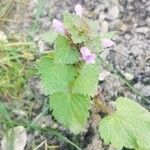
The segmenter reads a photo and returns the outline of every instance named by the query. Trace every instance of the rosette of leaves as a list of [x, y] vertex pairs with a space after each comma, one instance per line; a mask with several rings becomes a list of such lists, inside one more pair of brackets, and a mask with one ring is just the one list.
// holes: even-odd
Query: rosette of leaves
[[74, 43], [83, 43], [92, 50], [96, 52], [98, 52], [99, 51], [101, 47], [100, 42], [100, 35], [98, 31], [98, 23], [95, 21], [92, 22], [92, 21], [82, 16], [83, 17], [80, 17], [74, 14], [66, 13], [64, 15], [64, 24], [68, 32], [69, 32]]

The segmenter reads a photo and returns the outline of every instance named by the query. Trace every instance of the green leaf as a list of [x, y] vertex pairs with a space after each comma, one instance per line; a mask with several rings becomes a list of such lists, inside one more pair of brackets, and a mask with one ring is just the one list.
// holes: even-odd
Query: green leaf
[[80, 23], [82, 21], [80, 17], [76, 15], [67, 13], [65, 13], [64, 16], [64, 24], [67, 29], [67, 30], [71, 35], [71, 37], [74, 43], [81, 43], [85, 41], [86, 40], [87, 40], [86, 34], [79, 29]]
[[[86, 36], [86, 33], [83, 27], [81, 16], [80, 18], [78, 15], [67, 13], [65, 13], [64, 16], [63, 21], [64, 19], [64, 24], [68, 31], [71, 35], [73, 39], [74, 43], [81, 43], [83, 42], [85, 37], [84, 36], [85, 34]], [[78, 40], [78, 38], [81, 38], [81, 42], [80, 40]], [[81, 37], [83, 36], [83, 40]], [[77, 40], [78, 42], [74, 42]], [[82, 27], [81, 25], [82, 23]]]
[[79, 57], [80, 57], [79, 51], [75, 48], [70, 46], [69, 41], [66, 37], [62, 36], [60, 36], [56, 39], [55, 44], [55, 58], [54, 58], [56, 63], [69, 64], [73, 64], [79, 61]]
[[101, 34], [101, 38], [104, 39], [112, 39], [115, 35], [117, 32], [116, 31], [112, 31], [110, 32], [109, 32]]
[[88, 46], [91, 50], [96, 52], [99, 51], [100, 51], [100, 37], [98, 31], [98, 23], [96, 21], [92, 22], [86, 18], [77, 16], [77, 15], [66, 13], [64, 15], [64, 24], [67, 30], [71, 35], [71, 37], [74, 43], [83, 43]]
[[73, 91], [74, 93], [78, 93], [86, 95], [93, 96], [95, 95], [97, 90], [97, 86], [99, 74], [99, 68], [97, 64], [85, 64], [81, 69], [80, 73], [77, 78], [74, 82]]
[[56, 119], [61, 123], [64, 124], [65, 127], [71, 129], [69, 130], [75, 134], [76, 134], [80, 133], [84, 128], [87, 121], [88, 116], [89, 118], [90, 101], [90, 97], [81, 95], [79, 94], [61, 93], [54, 93], [50, 98], [50, 106], [53, 110], [53, 114]]
[[10, 115], [6, 108], [5, 104], [1, 103], [0, 104], [0, 120], [6, 120], [4, 119], [10, 120]]
[[50, 31], [48, 32], [44, 32], [46, 33], [42, 34], [42, 39], [46, 42], [50, 44], [54, 43], [54, 42], [56, 39], [58, 35], [58, 34], [54, 29], [50, 29]]
[[111, 143], [114, 147], [121, 149], [121, 148], [125, 147], [137, 150], [149, 150], [150, 148], [150, 113], [142, 107], [137, 103], [131, 100], [126, 98], [121, 97], [116, 100], [116, 106], [117, 110], [109, 116], [104, 118], [100, 123], [99, 131], [101, 136], [104, 140], [105, 143], [107, 144]]
[[85, 45], [92, 51], [96, 53], [99, 53], [101, 50], [102, 49], [100, 41], [100, 37], [98, 35], [97, 37], [93, 37], [92, 40], [87, 40], [89, 41], [85, 42]]
[[40, 59], [39, 66], [38, 66], [40, 74], [41, 74], [41, 79], [44, 86], [45, 90], [47, 94], [52, 94], [53, 92], [62, 91], [67, 91], [68, 89], [68, 85], [70, 81], [74, 80], [74, 79], [76, 75], [76, 71], [74, 66], [59, 64], [55, 64], [52, 58], [48, 57], [44, 57]]

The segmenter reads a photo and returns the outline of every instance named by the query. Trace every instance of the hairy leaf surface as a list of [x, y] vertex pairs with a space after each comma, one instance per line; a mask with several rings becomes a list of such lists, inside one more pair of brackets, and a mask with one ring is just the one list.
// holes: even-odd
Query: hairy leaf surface
[[65, 127], [69, 128], [73, 133], [77, 134], [80, 132], [81, 132], [85, 125], [88, 117], [89, 117], [90, 101], [90, 97], [81, 95], [80, 94], [62, 93], [56, 93], [52, 95], [50, 101], [50, 106], [53, 110], [53, 114], [56, 119], [61, 123], [65, 125]]
[[74, 80], [74, 79], [76, 75], [76, 71], [74, 66], [59, 64], [55, 64], [53, 60], [49, 57], [42, 57], [39, 64], [39, 71], [41, 75], [41, 79], [44, 86], [45, 90], [47, 94], [52, 94], [53, 92], [62, 91], [67, 91], [68, 89], [68, 85], [70, 81]]
[[83, 65], [79, 74], [77, 78], [74, 83], [73, 90], [74, 93], [79, 93], [85, 95], [93, 96], [95, 95], [97, 90], [97, 86], [99, 74], [99, 68], [97, 64], [87, 64]]
[[100, 49], [100, 37], [98, 31], [98, 26], [97, 22], [92, 22], [86, 18], [77, 16], [77, 15], [67, 13], [65, 14], [64, 15], [64, 24], [68, 31], [71, 35], [71, 37], [74, 43], [84, 43], [93, 51], [99, 51]]
[[99, 131], [101, 136], [104, 140], [105, 143], [108, 144], [110, 143], [115, 147], [120, 149], [124, 147], [131, 148], [137, 150], [149, 150], [150, 148], [150, 113], [142, 107], [137, 103], [131, 100], [126, 98], [121, 97], [116, 100], [116, 104], [117, 110], [110, 116], [104, 118], [100, 123]]
[[79, 61], [79, 57], [80, 55], [78, 50], [77, 49], [70, 46], [69, 41], [66, 37], [62, 36], [60, 36], [56, 39], [55, 43], [55, 47], [54, 45], [56, 51], [55, 52], [55, 58], [54, 58], [56, 63], [69, 64], [73, 64]]
[[50, 31], [48, 32], [44, 32], [46, 33], [42, 34], [42, 39], [46, 42], [50, 44], [52, 44], [56, 39], [58, 35], [58, 34], [54, 29], [50, 29]]

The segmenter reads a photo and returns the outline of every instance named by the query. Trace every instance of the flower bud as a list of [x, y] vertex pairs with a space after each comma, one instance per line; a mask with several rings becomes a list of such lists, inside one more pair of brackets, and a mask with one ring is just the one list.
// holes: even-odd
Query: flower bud
[[107, 48], [113, 46], [115, 44], [112, 40], [108, 39], [103, 39], [102, 42], [102, 46], [103, 48]]
[[84, 59], [87, 64], [91, 64], [95, 63], [96, 55], [91, 53], [89, 49], [86, 47], [82, 47], [80, 48], [81, 58], [83, 61]]
[[66, 32], [66, 30], [63, 24], [63, 23], [56, 19], [53, 19], [53, 25], [52, 25], [55, 29], [57, 32], [65, 34]]
[[77, 4], [74, 9], [75, 9], [76, 14], [81, 17], [83, 13], [83, 9], [81, 5], [79, 4]]

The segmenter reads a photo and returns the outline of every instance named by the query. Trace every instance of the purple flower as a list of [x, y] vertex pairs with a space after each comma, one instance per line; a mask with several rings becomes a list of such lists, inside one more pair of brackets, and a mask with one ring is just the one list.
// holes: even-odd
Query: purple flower
[[115, 44], [112, 40], [108, 39], [103, 39], [102, 42], [102, 46], [103, 48], [107, 48], [113, 46]]
[[91, 64], [95, 63], [96, 55], [91, 53], [89, 49], [86, 47], [82, 47], [80, 48], [81, 58], [83, 61], [84, 59], [87, 64]]
[[65, 34], [66, 32], [66, 30], [63, 24], [63, 23], [56, 19], [53, 19], [53, 25], [52, 25], [55, 29], [57, 32]]
[[77, 4], [74, 9], [75, 9], [76, 14], [81, 17], [83, 13], [83, 9], [81, 5], [79, 4]]

